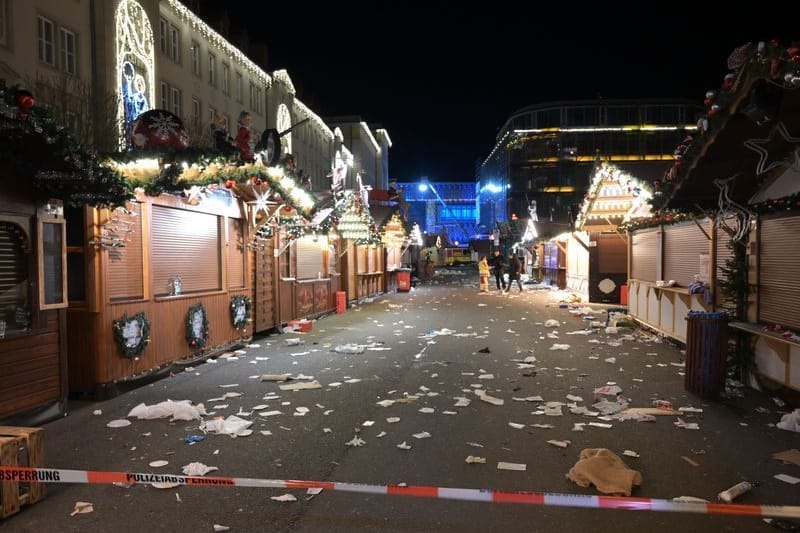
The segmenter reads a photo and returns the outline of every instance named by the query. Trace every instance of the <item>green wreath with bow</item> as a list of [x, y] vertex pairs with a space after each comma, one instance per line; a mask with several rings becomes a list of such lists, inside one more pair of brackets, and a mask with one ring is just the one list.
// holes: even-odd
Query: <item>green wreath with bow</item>
[[237, 295], [232, 297], [231, 302], [231, 318], [234, 328], [238, 330], [242, 330], [246, 328], [251, 316], [252, 303], [249, 297], [242, 295]]
[[190, 307], [187, 314], [186, 329], [186, 338], [191, 346], [202, 350], [205, 346], [207, 342], [209, 334], [209, 323], [206, 311], [202, 303], [198, 303], [197, 305]]
[[121, 319], [113, 321], [114, 340], [125, 358], [134, 358], [140, 355], [150, 341], [150, 324], [144, 312], [140, 312], [129, 318], [126, 312]]

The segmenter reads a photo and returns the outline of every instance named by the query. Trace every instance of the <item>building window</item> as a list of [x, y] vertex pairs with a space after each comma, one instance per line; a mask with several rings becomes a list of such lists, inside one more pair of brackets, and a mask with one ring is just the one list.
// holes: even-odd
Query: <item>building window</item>
[[242, 103], [243, 101], [243, 77], [241, 73], [237, 72], [236, 75], [236, 98], [237, 102]]
[[222, 90], [224, 94], [229, 95], [230, 93], [230, 66], [224, 63], [222, 65]]
[[216, 86], [216, 56], [210, 53], [208, 55], [208, 76], [209, 82], [212, 86]]
[[7, 0], [0, 0], [0, 45], [7, 45]]
[[169, 30], [169, 55], [172, 60], [179, 63], [180, 61], [180, 36], [178, 28], [174, 26], [170, 25]]
[[262, 90], [258, 86], [251, 82], [249, 86], [250, 92], [250, 108], [258, 114], [263, 114]]
[[165, 54], [167, 53], [168, 31], [168, 24], [166, 20], [162, 18], [159, 22], [159, 44], [161, 52]]
[[230, 118], [228, 115], [224, 115], [223, 118], [223, 126], [226, 131], [230, 131]]
[[201, 104], [199, 100], [193, 97], [192, 102], [192, 124], [194, 128], [200, 128], [201, 112]]
[[169, 109], [169, 85], [165, 82], [160, 82], [160, 99], [161, 103], [160, 108], [167, 110]]
[[67, 307], [68, 303], [67, 297], [66, 252], [66, 225], [64, 219], [53, 219], [40, 217], [38, 223], [38, 246], [39, 256], [38, 265], [40, 282], [39, 287], [39, 309], [53, 309]]
[[55, 54], [54, 31], [54, 23], [46, 18], [39, 16], [38, 19], [38, 46], [39, 60], [42, 62], [55, 67]]
[[171, 110], [173, 114], [179, 117], [181, 116], [181, 96], [179, 88], [171, 87], [171, 102], [172, 106]]
[[76, 57], [77, 59], [76, 48], [76, 34], [61, 27], [60, 31], [61, 39], [61, 68], [67, 73], [73, 75], [77, 74]]
[[200, 58], [199, 56], [200, 52], [200, 47], [198, 43], [193, 40], [190, 49], [190, 58], [192, 73], [197, 76], [200, 76]]
[[208, 111], [209, 120], [209, 124], [215, 124], [216, 120], [217, 114], [216, 110], [213, 107], [209, 106]]

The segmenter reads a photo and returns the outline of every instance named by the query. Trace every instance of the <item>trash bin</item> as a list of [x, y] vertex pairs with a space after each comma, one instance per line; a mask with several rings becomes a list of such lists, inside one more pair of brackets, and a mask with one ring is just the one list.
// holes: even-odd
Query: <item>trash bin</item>
[[729, 315], [725, 312], [717, 312], [713, 313], [693, 311], [689, 311], [686, 318], [687, 322], [686, 360], [685, 367], [685, 390], [707, 397], [715, 397], [721, 392], [725, 381], [728, 337], [728, 327]]
[[336, 313], [339, 314], [345, 313], [346, 309], [346, 291], [336, 291]]
[[396, 276], [397, 288], [397, 292], [409, 292], [411, 285], [411, 269], [403, 268], [398, 269]]

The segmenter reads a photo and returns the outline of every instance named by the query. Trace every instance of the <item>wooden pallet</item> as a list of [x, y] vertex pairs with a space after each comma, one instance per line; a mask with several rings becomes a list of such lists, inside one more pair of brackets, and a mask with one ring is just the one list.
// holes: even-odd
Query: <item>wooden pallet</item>
[[[40, 468], [44, 466], [43, 441], [43, 430], [39, 428], [0, 426], [0, 465], [7, 466], [27, 466], [35, 468]], [[2, 481], [0, 485], [0, 520], [18, 512], [22, 506], [33, 504], [41, 500], [45, 494], [45, 487], [44, 483], [32, 482]]]

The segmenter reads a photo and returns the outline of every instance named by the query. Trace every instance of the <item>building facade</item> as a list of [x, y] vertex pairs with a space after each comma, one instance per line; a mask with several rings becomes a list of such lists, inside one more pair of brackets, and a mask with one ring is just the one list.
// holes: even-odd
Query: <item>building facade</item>
[[402, 191], [402, 195], [408, 205], [408, 219], [411, 224], [417, 223], [425, 233], [446, 235], [449, 242], [443, 244], [466, 247], [477, 230], [477, 191], [475, 182], [431, 182], [424, 180], [419, 182], [397, 184]]
[[367, 186], [375, 190], [387, 189], [390, 179], [388, 175], [388, 153], [391, 143], [388, 133], [385, 129], [377, 129], [374, 133], [367, 123], [359, 117], [330, 117], [327, 122], [341, 133], [341, 144], [352, 157], [352, 173], [346, 177], [346, 188], [358, 189], [360, 176], [360, 184]]
[[660, 179], [674, 158], [675, 145], [696, 130], [697, 106], [690, 101], [674, 99], [643, 99], [639, 100], [603, 100], [556, 102], [533, 105], [516, 111], [505, 122], [490, 153], [478, 170], [479, 218], [481, 224], [490, 228], [498, 221], [526, 215], [534, 205], [539, 220], [568, 224], [574, 221], [580, 204], [589, 186], [589, 177], [597, 155], [644, 180]]

